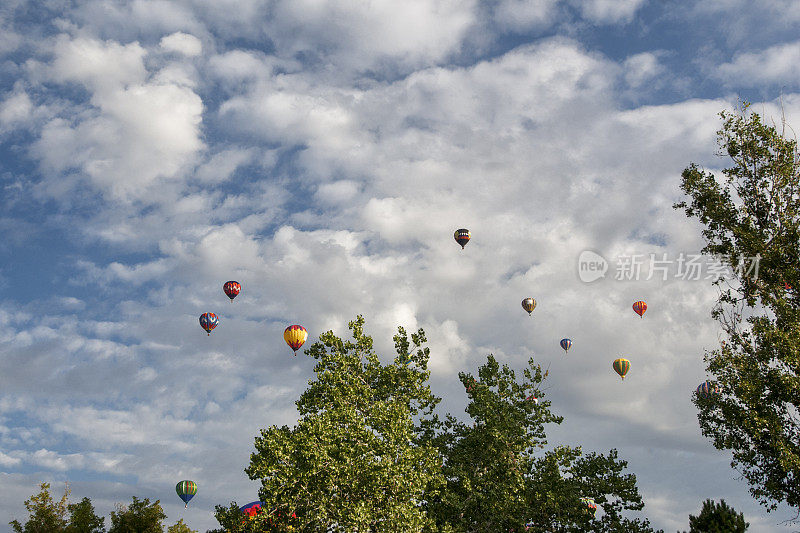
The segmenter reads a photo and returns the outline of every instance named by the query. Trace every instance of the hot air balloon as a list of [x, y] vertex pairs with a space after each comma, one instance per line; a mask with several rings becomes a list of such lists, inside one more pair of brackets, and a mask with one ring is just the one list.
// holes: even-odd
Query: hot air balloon
[[193, 497], [197, 492], [197, 486], [195, 482], [188, 480], [184, 480], [177, 483], [176, 487], [176, 491], [179, 497], [183, 500], [185, 504], [185, 508], [188, 507], [188, 503]]
[[647, 308], [647, 304], [643, 301], [635, 301], [632, 307], [635, 312], [641, 317], [643, 318], [643, 314], [646, 312]]
[[696, 390], [698, 396], [705, 399], [718, 395], [720, 392], [719, 387], [713, 384], [709, 381], [705, 381], [705, 382], [699, 385]]
[[211, 331], [218, 325], [219, 321], [218, 317], [214, 313], [206, 312], [201, 315], [199, 319], [200, 325], [205, 330], [209, 336]]
[[240, 512], [249, 517], [249, 518], [253, 518], [261, 509], [266, 503], [259, 501], [254, 501], [243, 506], [239, 508]]
[[581, 500], [586, 507], [588, 513], [594, 516], [596, 512], [597, 508], [597, 506], [593, 499], [591, 498], [582, 497]]
[[241, 289], [241, 284], [236, 281], [228, 281], [223, 285], [223, 289], [226, 295], [230, 298], [231, 302], [233, 302], [234, 298], [240, 293]]
[[624, 381], [625, 376], [629, 370], [630, 366], [630, 361], [624, 358], [619, 358], [613, 361], [613, 366], [614, 370], [620, 375]]
[[572, 345], [572, 340], [568, 338], [565, 338], [560, 341], [560, 345], [564, 351], [568, 353], [569, 350]]
[[531, 401], [535, 404], [538, 405], [538, 399], [536, 396], [532, 395], [531, 395], [527, 397], [526, 396], [526, 401]]
[[469, 242], [470, 238], [470, 230], [462, 228], [455, 230], [454, 237], [457, 243], [464, 249], [465, 245]]
[[536, 305], [536, 300], [533, 298], [529, 297], [522, 300], [521, 304], [524, 310], [528, 312], [530, 316], [532, 312], [535, 309]]
[[297, 325], [291, 325], [284, 330], [284, 338], [286, 342], [294, 351], [294, 355], [296, 356], [296, 352], [305, 342], [307, 338], [307, 331], [303, 326]]

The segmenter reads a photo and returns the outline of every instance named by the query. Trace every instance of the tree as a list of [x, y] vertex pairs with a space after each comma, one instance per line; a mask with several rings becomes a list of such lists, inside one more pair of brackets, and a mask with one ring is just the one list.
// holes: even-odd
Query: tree
[[300, 419], [293, 428], [272, 426], [255, 438], [255, 452], [246, 471], [250, 478], [261, 482], [259, 496], [268, 511], [257, 516], [258, 521], [270, 520], [278, 526], [291, 525], [302, 531], [324, 531], [330, 527], [354, 532], [418, 531], [431, 525], [420, 503], [440, 475], [440, 461], [435, 447], [425, 440], [438, 399], [429, 391], [427, 366], [429, 351], [421, 346], [427, 341], [422, 330], [409, 337], [401, 327], [394, 339], [397, 354], [392, 364], [382, 364], [374, 351], [372, 338], [364, 334], [364, 319], [360, 316], [348, 325], [354, 339], [345, 341], [328, 331], [305, 352], [316, 360], [315, 377], [297, 402]]
[[134, 495], [131, 503], [128, 507], [117, 503], [116, 510], [111, 512], [111, 527], [108, 533], [163, 533], [163, 527], [162, 522], [166, 517], [158, 499], [151, 504], [148, 498], [140, 500]]
[[733, 268], [731, 280], [716, 280], [721, 294], [712, 315], [721, 324], [726, 336], [720, 347], [705, 356], [707, 369], [719, 387], [719, 394], [693, 399], [699, 411], [698, 418], [703, 434], [712, 439], [716, 448], [733, 451], [732, 466], [739, 470], [749, 485], [751, 494], [771, 511], [782, 501], [800, 510], [800, 419], [798, 415], [800, 404], [800, 171], [796, 141], [785, 137], [776, 127], [767, 125], [745, 105], [736, 113], [721, 112], [723, 125], [718, 134], [718, 145], [731, 162], [719, 178], [693, 164], [683, 171], [681, 187], [689, 199], [674, 206], [703, 223], [704, 251]]
[[98, 517], [95, 513], [93, 505], [88, 497], [84, 497], [78, 504], [69, 504], [68, 509], [70, 516], [69, 523], [65, 530], [66, 533], [105, 533], [104, 522], [104, 517]]
[[728, 506], [723, 499], [718, 505], [712, 500], [709, 499], [704, 502], [700, 514], [696, 517], [690, 514], [689, 521], [690, 529], [688, 533], [743, 533], [749, 528], [749, 523], [745, 522], [743, 513], [737, 513], [733, 508]]
[[54, 501], [50, 493], [50, 484], [41, 482], [39, 493], [26, 500], [24, 504], [29, 514], [29, 518], [23, 526], [16, 519], [9, 523], [16, 533], [61, 533], [65, 531], [67, 526], [67, 503], [70, 492], [69, 487], [65, 486], [64, 494], [58, 501]]
[[187, 525], [183, 521], [183, 519], [179, 519], [179, 521], [173, 525], [168, 527], [167, 533], [198, 533], [197, 531], [192, 529]]
[[[465, 372], [459, 375], [470, 399], [466, 410], [474, 424], [467, 425], [449, 415], [444, 425], [445, 430], [436, 440], [445, 459], [443, 470], [447, 483], [440, 497], [432, 499], [428, 507], [439, 529], [468, 532], [526, 531], [533, 532], [570, 532], [587, 531], [652, 532], [648, 520], [623, 518], [622, 512], [640, 510], [645, 507], [637, 490], [635, 475], [622, 473], [627, 463], [618, 459], [616, 449], [606, 455], [592, 453], [584, 455], [580, 448], [561, 446], [542, 452], [546, 445], [545, 423], [560, 423], [563, 419], [551, 413], [540, 387], [546, 375], [531, 359], [523, 372], [524, 379], [518, 383], [514, 371], [489, 356], [486, 364], [480, 367], [477, 379]], [[592, 498], [604, 511], [598, 516], [591, 512], [583, 498]]]

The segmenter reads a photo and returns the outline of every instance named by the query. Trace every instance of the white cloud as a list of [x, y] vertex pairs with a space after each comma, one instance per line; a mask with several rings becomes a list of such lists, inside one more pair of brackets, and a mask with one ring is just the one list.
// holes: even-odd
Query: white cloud
[[584, 18], [599, 24], [613, 24], [630, 22], [636, 13], [646, 0], [573, 0], [573, 2], [580, 10]]
[[31, 101], [27, 93], [23, 92], [16, 92], [2, 101], [0, 104], [0, 131], [6, 130], [10, 126], [18, 122], [24, 122], [29, 119], [33, 108]]
[[544, 26], [551, 23], [555, 17], [558, 0], [501, 0], [495, 8], [494, 13], [495, 20], [501, 29], [509, 29], [513, 31], [522, 31], [532, 28]]
[[165, 51], [176, 52], [191, 57], [199, 56], [202, 52], [202, 43], [198, 38], [192, 35], [181, 32], [176, 32], [162, 38], [159, 44]]
[[783, 84], [794, 85], [800, 82], [800, 42], [777, 45], [761, 51], [737, 54], [732, 61], [718, 66], [715, 74], [729, 85], [740, 87], [750, 87], [765, 84]]
[[650, 52], [643, 52], [629, 57], [624, 61], [623, 66], [625, 70], [625, 79], [627, 84], [632, 87], [637, 88], [646, 83], [658, 82], [657, 78], [663, 76], [666, 72], [665, 67], [660, 64], [658, 54]]
[[[71, 39], [60, 35], [53, 44], [56, 57], [50, 70], [54, 81], [82, 83], [91, 93], [91, 105], [80, 110], [71, 121], [55, 117], [45, 125], [38, 141], [33, 146], [33, 153], [40, 159], [43, 170], [49, 175], [78, 172], [70, 178], [76, 180], [85, 176], [91, 184], [114, 199], [160, 201], [157, 186], [163, 181], [181, 177], [203, 146], [199, 129], [203, 107], [200, 98], [185, 84], [172, 81], [148, 82], [144, 64], [145, 50], [136, 43], [124, 45], [81, 38]], [[72, 185], [54, 177], [46, 183], [46, 191], [57, 196]]]

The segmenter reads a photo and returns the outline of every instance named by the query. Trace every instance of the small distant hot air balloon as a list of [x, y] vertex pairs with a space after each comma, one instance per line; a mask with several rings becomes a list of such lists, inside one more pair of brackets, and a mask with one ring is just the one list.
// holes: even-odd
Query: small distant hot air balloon
[[463, 228], [455, 230], [454, 237], [457, 243], [464, 249], [465, 245], [469, 242], [470, 238], [470, 230]]
[[176, 487], [176, 491], [179, 497], [183, 500], [185, 504], [185, 508], [188, 507], [188, 503], [193, 497], [197, 492], [197, 486], [195, 482], [188, 480], [184, 480], [177, 483]]
[[296, 352], [305, 342], [307, 338], [307, 331], [303, 326], [297, 325], [291, 325], [284, 330], [284, 338], [286, 342], [294, 351], [294, 355], [296, 356]]
[[569, 350], [572, 345], [572, 340], [568, 338], [565, 338], [560, 341], [560, 345], [564, 351], [568, 353]]
[[698, 396], [705, 399], [718, 395], [720, 392], [719, 387], [713, 384], [709, 381], [705, 381], [705, 382], [699, 385], [696, 390]]
[[592, 498], [588, 498], [584, 497], [580, 499], [586, 507], [587, 512], [593, 516], [595, 515], [597, 509], [597, 505], [596, 504]]
[[201, 315], [199, 319], [200, 325], [205, 330], [209, 336], [211, 331], [218, 325], [219, 321], [218, 317], [214, 313], [206, 312]]
[[646, 302], [642, 301], [635, 301], [632, 307], [635, 312], [641, 317], [643, 318], [643, 314], [647, 311], [647, 306]]
[[243, 506], [239, 508], [240, 512], [252, 519], [261, 510], [265, 503], [260, 501], [254, 501]]
[[228, 281], [223, 285], [223, 289], [226, 295], [230, 298], [231, 302], [233, 302], [234, 298], [240, 293], [241, 289], [241, 284], [236, 281]]
[[536, 396], [532, 395], [531, 395], [527, 397], [526, 396], [526, 401], [531, 401], [535, 404], [538, 405], [538, 399]]
[[624, 358], [619, 358], [613, 361], [613, 366], [614, 370], [620, 375], [624, 381], [625, 376], [629, 370], [630, 366], [630, 361]]
[[536, 300], [533, 298], [530, 297], [523, 299], [521, 303], [523, 309], [528, 312], [530, 317], [532, 312], [535, 308], [537, 304], [536, 305]]

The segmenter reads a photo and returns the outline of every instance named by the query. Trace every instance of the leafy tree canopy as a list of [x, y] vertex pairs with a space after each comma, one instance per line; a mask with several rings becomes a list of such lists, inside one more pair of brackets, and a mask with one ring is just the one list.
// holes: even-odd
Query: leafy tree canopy
[[703, 504], [700, 514], [697, 516], [690, 515], [689, 518], [690, 529], [688, 533], [743, 533], [749, 528], [749, 523], [745, 522], [743, 513], [738, 513], [723, 500], [719, 503], [716, 503], [712, 500], [708, 499]]
[[732, 466], [740, 471], [750, 487], [750, 492], [770, 511], [781, 501], [800, 510], [800, 416], [800, 255], [800, 161], [795, 140], [767, 124], [745, 104], [738, 113], [721, 112], [723, 124], [718, 134], [718, 146], [731, 164], [718, 175], [691, 164], [683, 173], [681, 187], [689, 199], [675, 205], [704, 225], [705, 251], [733, 268], [733, 279], [719, 280], [720, 296], [712, 315], [720, 322], [726, 336], [719, 348], [705, 356], [706, 365], [721, 393], [694, 399], [699, 411], [698, 418], [703, 434], [712, 439], [715, 447], [732, 451]]

